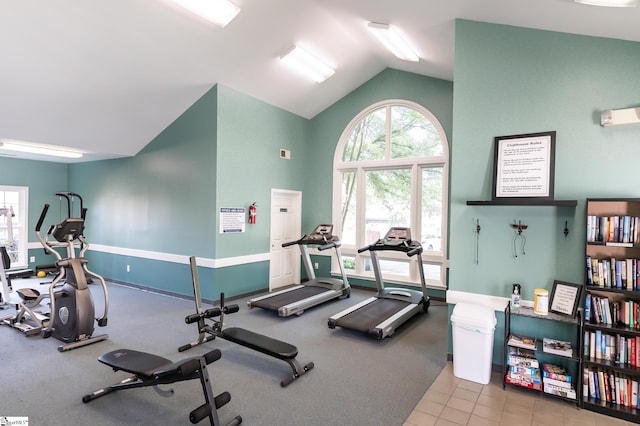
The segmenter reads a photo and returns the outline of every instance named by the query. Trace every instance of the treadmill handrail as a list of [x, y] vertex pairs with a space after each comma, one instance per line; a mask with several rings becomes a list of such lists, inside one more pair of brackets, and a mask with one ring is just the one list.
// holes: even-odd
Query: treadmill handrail
[[306, 233], [303, 237], [297, 240], [283, 243], [282, 246], [283, 248], [298, 244], [308, 236]]
[[358, 249], [357, 251], [358, 253], [362, 253], [362, 252], [370, 250], [373, 245], [369, 245]]
[[423, 252], [423, 248], [422, 245], [419, 245], [412, 249], [407, 252], [407, 256], [410, 257]]
[[320, 251], [321, 251], [336, 247], [340, 247], [341, 246], [341, 242], [339, 241], [333, 241], [316, 248]]

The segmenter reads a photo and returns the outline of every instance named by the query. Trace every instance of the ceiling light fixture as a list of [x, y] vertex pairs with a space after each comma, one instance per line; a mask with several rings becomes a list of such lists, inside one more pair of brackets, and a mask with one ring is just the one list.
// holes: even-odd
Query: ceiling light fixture
[[83, 158], [83, 153], [76, 151], [55, 148], [27, 142], [8, 140], [2, 140], [0, 143], [0, 149], [5, 150], [25, 153], [70, 158]]
[[280, 57], [282, 61], [314, 81], [320, 83], [332, 76], [336, 72], [333, 69], [319, 60], [307, 51], [295, 45]]
[[198, 15], [220, 27], [223, 28], [234, 19], [241, 9], [233, 3], [227, 0], [172, 0], [176, 3], [188, 10]]
[[395, 29], [388, 24], [369, 22], [368, 27], [373, 33], [394, 55], [400, 59], [408, 61], [416, 62], [420, 61], [418, 55], [411, 49], [407, 43], [398, 33]]
[[588, 5], [596, 6], [613, 7], [636, 7], [638, 4], [638, 0], [573, 0], [577, 3]]

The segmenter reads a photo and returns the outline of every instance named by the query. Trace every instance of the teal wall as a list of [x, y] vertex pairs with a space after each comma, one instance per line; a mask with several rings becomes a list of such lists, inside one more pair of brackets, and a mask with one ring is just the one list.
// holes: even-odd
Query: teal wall
[[[269, 252], [271, 188], [302, 191], [306, 166], [306, 148], [309, 144], [308, 129], [308, 120], [267, 104], [224, 86], [219, 86], [219, 106], [217, 144], [217, 186], [214, 194], [218, 207], [243, 207], [247, 209], [255, 201], [258, 209], [256, 225], [246, 225], [246, 232], [242, 234], [216, 234], [217, 257], [221, 258]], [[291, 150], [291, 159], [280, 159], [280, 149]], [[214, 222], [219, 226], [219, 220]]]
[[[0, 179], [0, 185], [29, 187], [28, 209], [29, 213], [27, 226], [28, 232], [28, 244], [34, 248], [29, 249], [28, 256], [35, 256], [36, 261], [28, 264], [31, 269], [37, 265], [54, 263], [55, 259], [52, 255], [45, 255], [44, 251], [37, 241], [35, 234], [35, 227], [45, 204], [51, 204], [47, 217], [55, 220], [60, 218], [60, 203], [54, 193], [67, 190], [67, 164], [27, 160], [13, 159], [9, 157], [0, 157], [0, 168], [2, 172]], [[43, 224], [43, 231], [46, 232], [47, 226]], [[63, 208], [66, 215], [66, 203]]]
[[[452, 159], [451, 168], [450, 231], [450, 266], [449, 289], [460, 291], [507, 297], [514, 282], [523, 284], [523, 299], [532, 300], [535, 287], [551, 289], [554, 278], [582, 284], [584, 273], [585, 197], [639, 197], [640, 191], [634, 183], [640, 175], [636, 157], [640, 154], [640, 126], [600, 127], [600, 111], [637, 106], [640, 83], [640, 43], [582, 36], [466, 21], [456, 22], [456, 38]], [[466, 206], [466, 200], [491, 200], [494, 146], [494, 137], [556, 130], [556, 144], [555, 199], [578, 199], [578, 208], [534, 207], [488, 207]], [[525, 256], [513, 257], [513, 231], [510, 226], [515, 220], [527, 224]], [[474, 219], [480, 220], [479, 263], [474, 264]], [[501, 330], [498, 326], [494, 361], [500, 362]], [[566, 220], [571, 233], [565, 238], [562, 232]]]
[[[106, 253], [100, 250], [88, 252], [91, 269], [111, 279], [180, 294], [192, 294], [189, 268], [184, 262], [191, 255], [211, 260], [269, 252], [269, 207], [271, 189], [303, 190], [301, 176], [304, 166], [304, 147], [307, 142], [308, 121], [304, 119], [223, 86], [215, 86], [161, 133], [135, 157], [69, 165], [69, 179], [72, 190], [83, 195], [89, 209], [86, 234], [91, 244], [115, 248], [116, 253]], [[200, 269], [203, 292], [208, 299], [224, 290], [230, 296], [266, 289], [268, 285], [268, 260], [243, 265]], [[219, 207], [248, 207], [254, 200], [260, 208], [257, 225], [247, 225], [245, 234], [219, 234]], [[292, 160], [284, 160], [279, 157], [280, 148], [292, 150]], [[132, 249], [145, 251], [139, 256], [130, 254]]]

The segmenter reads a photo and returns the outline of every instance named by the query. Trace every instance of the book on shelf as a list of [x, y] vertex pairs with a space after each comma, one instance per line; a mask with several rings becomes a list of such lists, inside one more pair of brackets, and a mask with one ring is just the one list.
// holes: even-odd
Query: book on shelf
[[511, 334], [508, 341], [508, 345], [531, 350], [536, 350], [536, 339], [532, 337], [524, 336], [523, 335]]
[[505, 377], [505, 382], [511, 384], [523, 387], [540, 391], [542, 390], [542, 383], [540, 379], [540, 375], [538, 370], [538, 373], [534, 375], [526, 374], [517, 374], [509, 372]]
[[525, 367], [532, 368], [539, 368], [539, 363], [537, 359], [533, 350], [515, 347], [508, 347], [507, 364], [511, 366]]
[[570, 342], [564, 341], [548, 338], [543, 338], [543, 352], [562, 356], [571, 357], [573, 356], [572, 346]]
[[545, 393], [563, 397], [566, 398], [576, 400], [577, 397], [575, 389], [556, 386], [549, 384], [545, 381], [543, 386], [543, 390]]
[[554, 364], [543, 363], [542, 369], [543, 379], [551, 379], [560, 381], [568, 383], [572, 383], [572, 378], [570, 374], [562, 367]]
[[572, 383], [559, 380], [552, 379], [547, 377], [543, 377], [543, 383], [546, 384], [556, 387], [561, 388], [568, 389], [572, 389], [573, 387]]

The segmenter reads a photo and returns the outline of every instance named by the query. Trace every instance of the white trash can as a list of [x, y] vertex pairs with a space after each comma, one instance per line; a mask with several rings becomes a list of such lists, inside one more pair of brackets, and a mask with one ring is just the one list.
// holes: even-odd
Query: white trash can
[[460, 303], [455, 306], [451, 317], [453, 344], [453, 360], [454, 376], [481, 384], [489, 384], [491, 375], [494, 335], [497, 321], [494, 310], [488, 307], [465, 303]]

